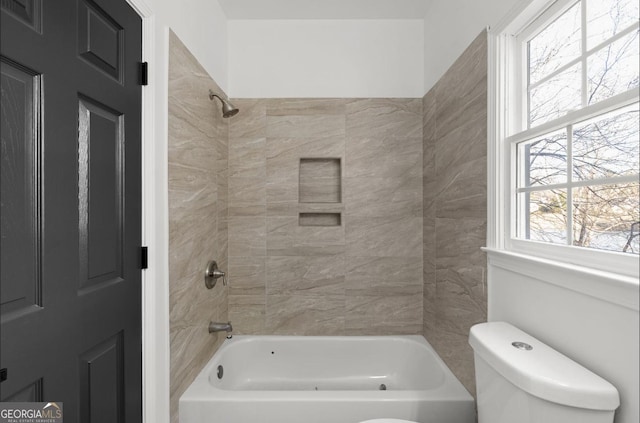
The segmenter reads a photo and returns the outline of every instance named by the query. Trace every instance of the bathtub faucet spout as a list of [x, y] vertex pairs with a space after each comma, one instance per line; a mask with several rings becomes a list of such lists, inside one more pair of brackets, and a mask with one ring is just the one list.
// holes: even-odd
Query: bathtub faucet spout
[[216, 322], [210, 321], [208, 329], [210, 334], [211, 333], [224, 331], [227, 332], [227, 338], [231, 338], [232, 337], [231, 333], [233, 329], [232, 328], [231, 322], [223, 323]]

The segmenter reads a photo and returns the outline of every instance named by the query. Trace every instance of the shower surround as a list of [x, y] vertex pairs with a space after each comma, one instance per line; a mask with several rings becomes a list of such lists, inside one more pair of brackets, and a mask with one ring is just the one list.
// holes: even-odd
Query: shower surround
[[[423, 334], [471, 393], [474, 389], [472, 349], [466, 344], [469, 327], [486, 320], [485, 257], [481, 250], [486, 237], [486, 31], [481, 34], [423, 99], [233, 99], [241, 113], [230, 119], [222, 119], [218, 104], [208, 99], [208, 88], [222, 92], [173, 33], [170, 37], [169, 90], [169, 167], [171, 359], [171, 422], [177, 422], [177, 400], [216, 350], [224, 336], [207, 334], [208, 321], [232, 321], [235, 334], [312, 335], [356, 335]], [[216, 259], [229, 276], [229, 286], [206, 291], [201, 274], [209, 259]]]
[[423, 99], [424, 167], [423, 171], [424, 203], [424, 335], [451, 369], [471, 393], [475, 392], [473, 352], [468, 343], [468, 336], [471, 325], [487, 321], [486, 258], [481, 249], [486, 244], [487, 205], [486, 201], [487, 185], [487, 34], [484, 30], [470, 45]]
[[221, 116], [219, 103], [209, 100], [208, 89], [221, 90], [174, 33], [170, 32], [168, 140], [169, 251], [170, 331], [170, 406], [172, 423], [178, 420], [178, 399], [224, 339], [224, 335], [209, 335], [207, 329], [209, 320], [227, 321], [227, 289], [220, 283], [209, 292], [204, 285], [203, 273], [208, 260], [215, 259], [224, 271], [227, 267], [227, 183], [228, 161], [228, 122]]
[[[237, 334], [341, 335], [423, 334], [422, 273], [422, 106], [420, 99], [233, 99], [242, 112], [230, 121], [229, 162], [229, 315]], [[322, 178], [303, 178], [299, 186], [301, 159], [327, 159], [326, 166], [339, 168], [341, 192], [337, 195], [322, 189]], [[322, 220], [319, 226], [300, 226], [300, 213], [310, 213]], [[321, 200], [327, 196], [340, 202], [309, 202], [304, 190], [308, 187], [312, 198], [315, 186]], [[336, 171], [325, 167], [330, 174], [325, 181], [334, 179]]]

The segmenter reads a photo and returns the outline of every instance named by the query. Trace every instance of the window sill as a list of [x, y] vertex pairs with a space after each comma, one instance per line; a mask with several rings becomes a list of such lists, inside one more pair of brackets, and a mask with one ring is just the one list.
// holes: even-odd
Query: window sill
[[510, 271], [528, 276], [535, 279], [618, 305], [637, 311], [640, 310], [639, 282], [637, 277], [628, 276], [581, 266], [509, 251], [489, 248], [482, 248], [488, 254], [488, 264]]

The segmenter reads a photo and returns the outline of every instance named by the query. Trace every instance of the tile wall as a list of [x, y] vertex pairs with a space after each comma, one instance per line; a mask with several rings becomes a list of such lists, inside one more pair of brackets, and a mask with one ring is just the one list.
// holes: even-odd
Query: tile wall
[[[229, 122], [229, 315], [236, 333], [305, 335], [421, 334], [423, 330], [422, 235], [422, 103], [420, 99], [280, 99], [252, 100], [232, 100], [242, 111]], [[300, 213], [311, 213], [311, 226], [302, 226], [300, 220]], [[326, 159], [323, 165], [303, 160], [302, 184], [300, 172], [301, 159]], [[334, 190], [337, 178], [339, 193]]]
[[475, 390], [472, 348], [468, 344], [468, 333], [472, 324], [487, 321], [486, 284], [486, 257], [480, 249], [486, 242], [487, 53], [487, 34], [482, 32], [423, 99], [423, 178], [424, 200], [423, 228], [424, 276], [424, 334], [455, 374], [473, 394]]
[[[486, 242], [486, 32], [479, 36], [429, 93], [421, 99], [233, 99], [242, 112], [227, 121], [219, 115], [219, 104], [208, 100], [208, 89], [221, 90], [173, 33], [170, 40], [169, 98], [170, 301], [171, 315], [171, 420], [176, 423], [178, 399], [224, 338], [207, 334], [208, 320], [232, 321], [236, 334], [339, 335], [424, 334], [468, 389], [474, 391], [472, 351], [466, 342], [470, 325], [486, 320], [485, 258], [479, 248]], [[201, 273], [209, 259], [216, 259], [229, 276], [230, 287], [205, 291]]]
[[227, 321], [227, 290], [220, 282], [213, 290], [206, 290], [202, 275], [208, 260], [216, 259], [221, 269], [227, 269], [228, 263], [227, 245], [228, 121], [221, 116], [220, 103], [209, 101], [208, 90], [212, 89], [220, 93], [220, 89], [177, 37], [170, 33], [169, 75], [168, 154], [170, 312], [170, 397], [171, 419], [173, 423], [178, 421], [178, 400], [224, 338], [223, 334], [211, 335], [207, 332], [209, 320]]

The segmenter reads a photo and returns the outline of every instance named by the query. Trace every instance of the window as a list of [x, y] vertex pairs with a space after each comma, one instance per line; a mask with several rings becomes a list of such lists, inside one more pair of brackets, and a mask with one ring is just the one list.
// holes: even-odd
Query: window
[[[526, 79], [526, 130], [548, 124], [543, 134], [516, 142], [517, 160], [516, 238], [636, 254], [640, 251], [639, 170], [638, 102], [628, 107], [629, 97], [618, 96], [638, 90], [638, 2], [634, 0], [582, 0], [550, 9], [518, 36], [518, 44], [524, 55], [523, 75]], [[584, 109], [596, 117], [585, 119]], [[612, 99], [604, 108], [602, 101]]]
[[496, 77], [496, 90], [503, 98], [496, 100], [503, 127], [496, 130], [499, 139], [496, 155], [504, 155], [502, 178], [506, 198], [502, 219], [504, 242], [507, 249], [544, 255], [550, 258], [612, 270], [612, 263], [626, 262], [637, 269], [640, 250], [640, 216], [639, 15], [638, 0], [559, 0], [547, 5], [535, 0], [524, 18], [520, 15], [502, 34], [496, 47], [498, 58]]

